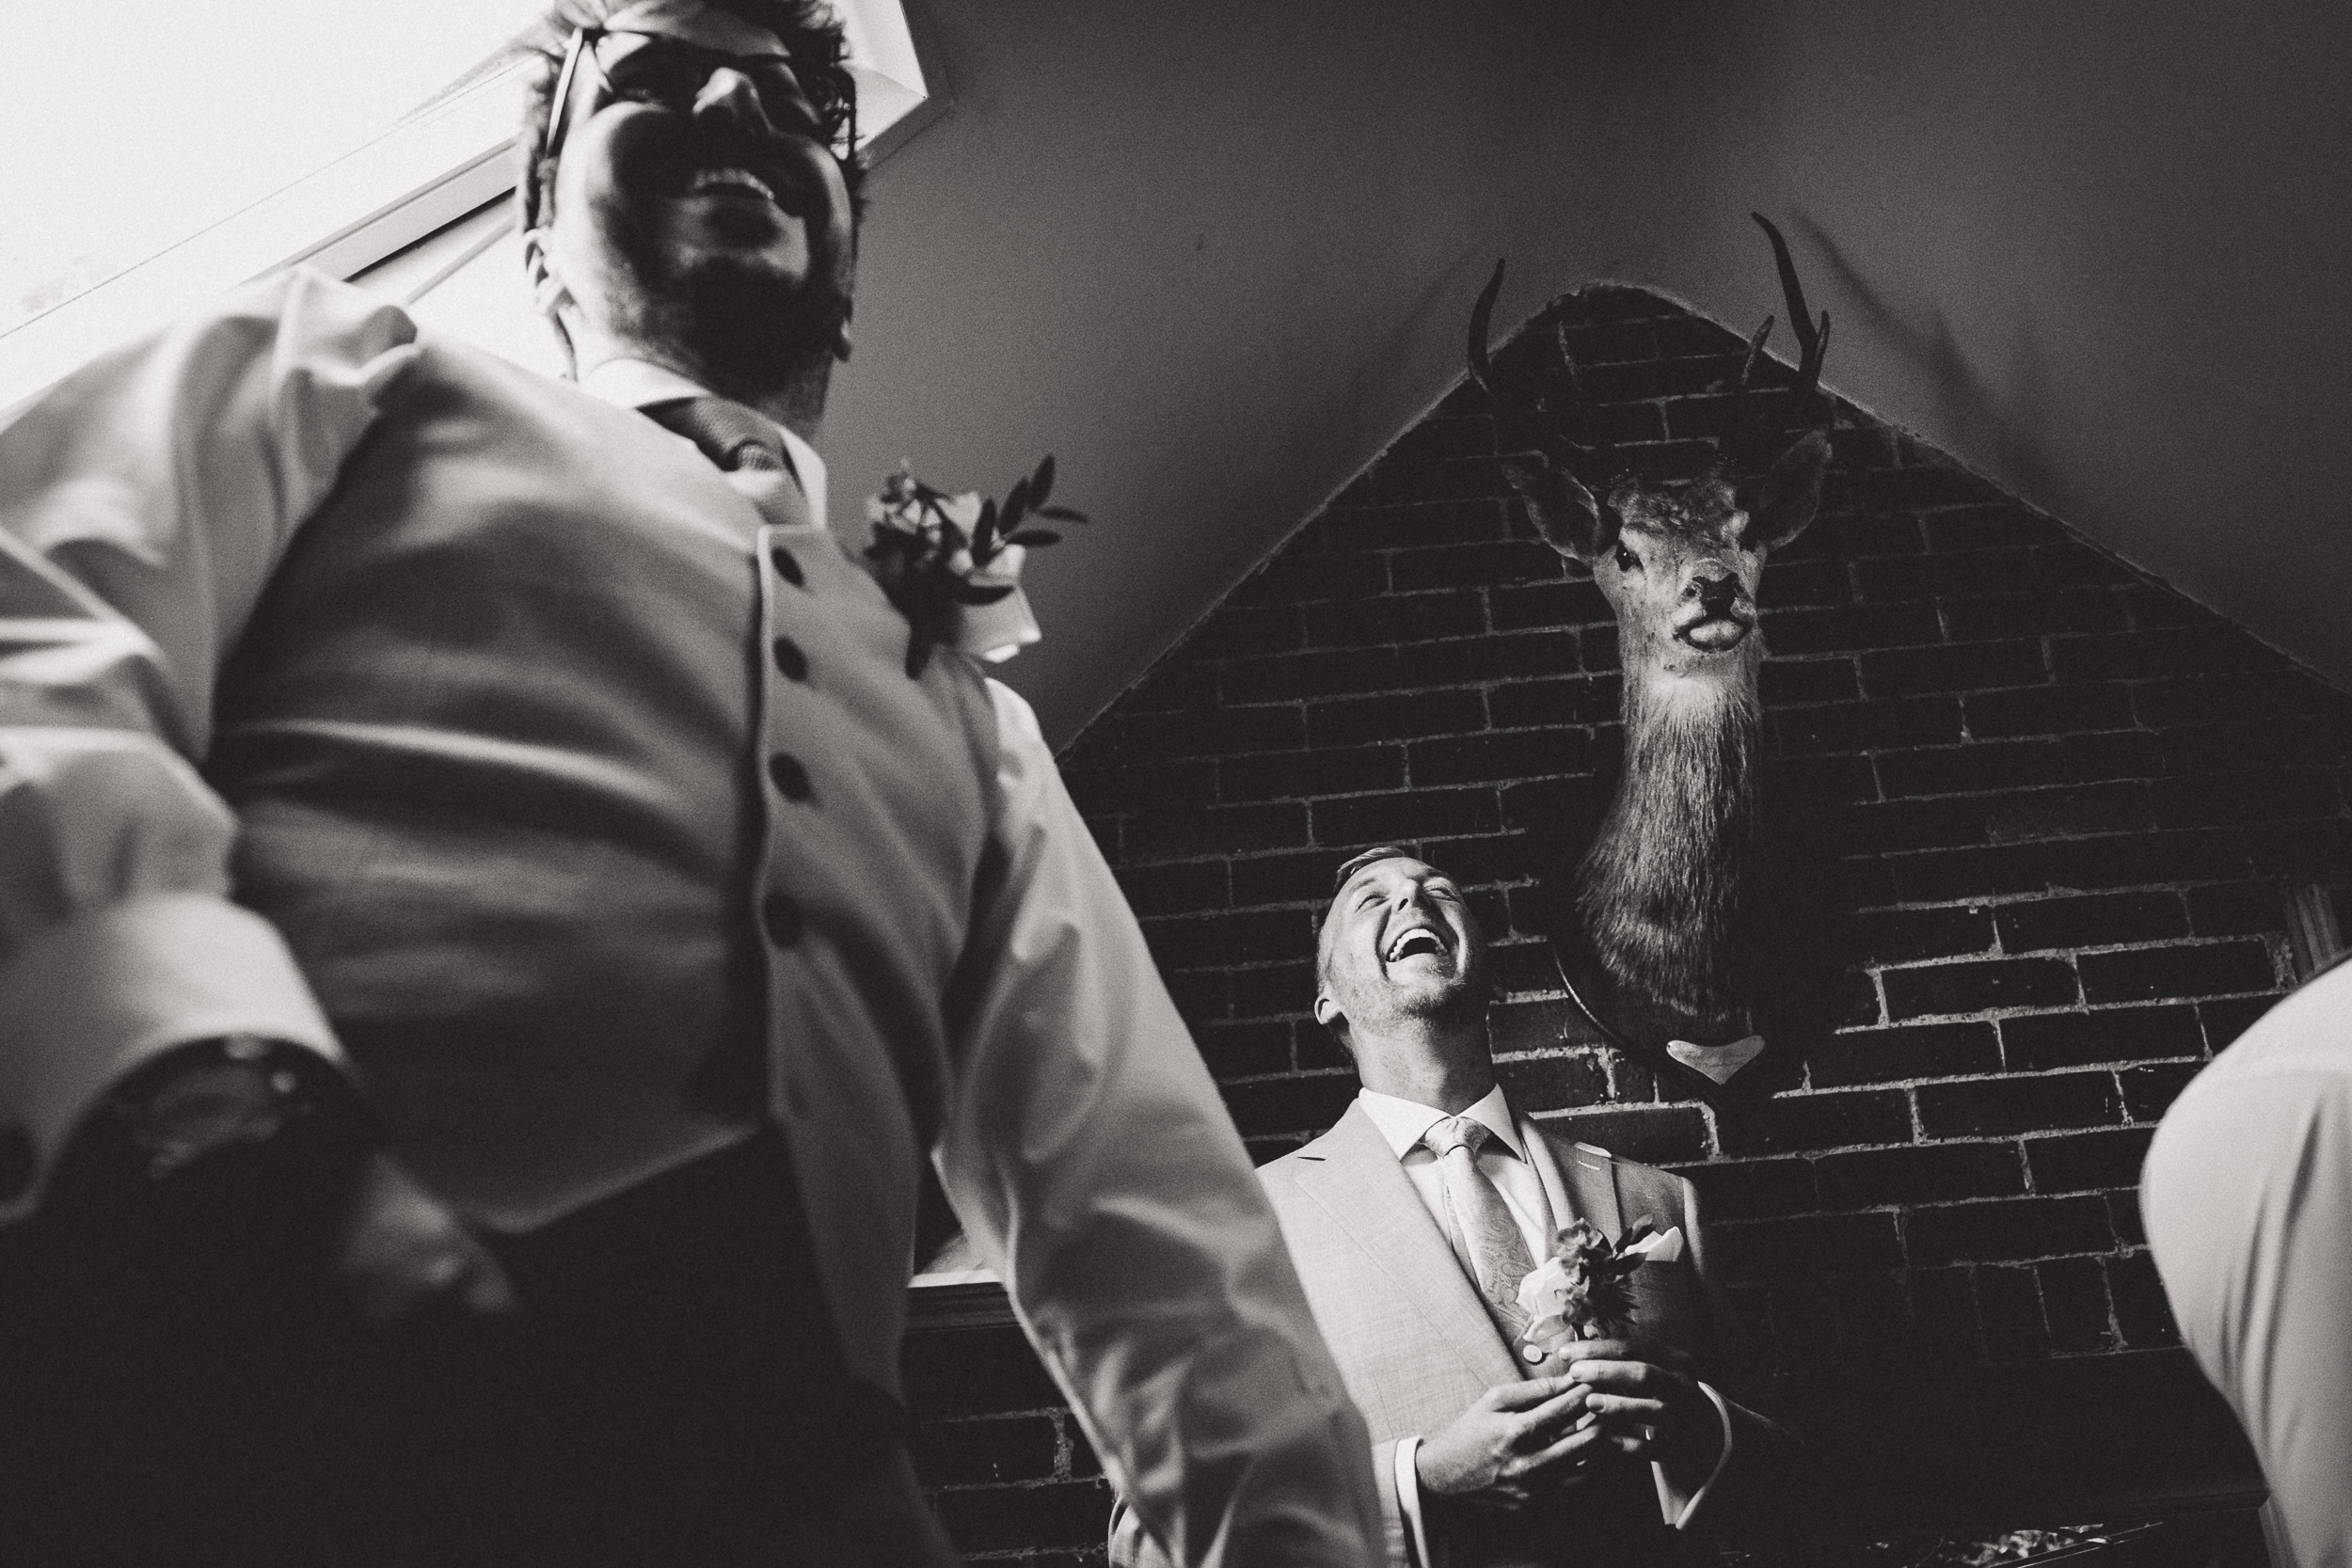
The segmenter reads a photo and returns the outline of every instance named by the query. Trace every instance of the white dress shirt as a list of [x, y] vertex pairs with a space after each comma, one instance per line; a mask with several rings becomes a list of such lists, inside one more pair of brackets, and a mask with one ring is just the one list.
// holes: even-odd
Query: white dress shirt
[[[1581, 1216], [1553, 1215], [1541, 1178], [1529, 1158], [1528, 1140], [1542, 1135], [1530, 1125], [1522, 1125], [1499, 1084], [1459, 1115], [1481, 1123], [1491, 1133], [1477, 1156], [1478, 1169], [1495, 1184], [1528, 1246], [1530, 1260], [1540, 1261], [1549, 1255], [1557, 1233]], [[1449, 1118], [1448, 1113], [1410, 1101], [1360, 1088], [1357, 1101], [1393, 1151], [1440, 1231], [1450, 1228], [1442, 1166], [1422, 1139], [1431, 1126]], [[1725, 1400], [1710, 1384], [1699, 1383], [1721, 1420], [1722, 1448], [1716, 1465], [1695, 1490], [1677, 1483], [1661, 1463], [1652, 1465], [1663, 1519], [1677, 1529], [1690, 1527], [1730, 1457], [1734, 1432]], [[1417, 1454], [1423, 1438], [1418, 1434], [1396, 1442], [1394, 1485], [1416, 1560], [1426, 1567], [1432, 1563], [1417, 1467]]]
[[[1460, 1115], [1486, 1127], [1491, 1134], [1477, 1154], [1478, 1168], [1499, 1190], [1525, 1243], [1531, 1262], [1548, 1257], [1556, 1233], [1540, 1177], [1528, 1159], [1516, 1120], [1500, 1084]], [[1422, 1140], [1431, 1126], [1449, 1118], [1445, 1113], [1417, 1102], [1366, 1089], [1359, 1090], [1359, 1103], [1399, 1158], [1406, 1172], [1441, 1230], [1451, 1230], [1442, 1164]]]
[[2182, 1338], [2238, 1417], [2272, 1492], [2264, 1518], [2272, 1561], [2280, 1568], [2338, 1568], [2352, 1563], [2352, 961], [2314, 978], [2271, 1009], [2197, 1076], [2166, 1112], [2146, 1156], [2139, 1198], [2150, 1247]]
[[[581, 388], [618, 406], [639, 409], [663, 403], [710, 396], [707, 389], [667, 367], [639, 358], [617, 356], [592, 367], [580, 378]], [[787, 452], [805, 499], [811, 523], [818, 528], [828, 527], [828, 471], [820, 453], [787, 426], [771, 423]]]

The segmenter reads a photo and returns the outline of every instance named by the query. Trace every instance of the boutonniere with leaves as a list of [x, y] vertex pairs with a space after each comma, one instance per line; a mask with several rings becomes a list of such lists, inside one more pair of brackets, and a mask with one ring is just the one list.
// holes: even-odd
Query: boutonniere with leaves
[[1030, 524], [1033, 517], [1081, 525], [1089, 519], [1072, 508], [1048, 504], [1055, 478], [1055, 461], [1049, 454], [1030, 475], [1016, 482], [1001, 505], [972, 491], [951, 496], [921, 482], [903, 462], [866, 506], [873, 536], [865, 552], [872, 575], [911, 626], [905, 666], [909, 678], [920, 677], [935, 646], [950, 646], [992, 661], [1007, 657], [1040, 636], [1017, 580], [1027, 549], [1058, 543], [1060, 533]]
[[1632, 1274], [1650, 1259], [1645, 1243], [1653, 1236], [1654, 1225], [1646, 1218], [1638, 1221], [1614, 1243], [1600, 1230], [1581, 1219], [1559, 1232], [1549, 1256], [1522, 1279], [1518, 1300], [1531, 1321], [1521, 1338], [1531, 1344], [1554, 1342], [1564, 1335], [1570, 1340], [1623, 1337], [1631, 1331], [1635, 1308], [1630, 1284]]

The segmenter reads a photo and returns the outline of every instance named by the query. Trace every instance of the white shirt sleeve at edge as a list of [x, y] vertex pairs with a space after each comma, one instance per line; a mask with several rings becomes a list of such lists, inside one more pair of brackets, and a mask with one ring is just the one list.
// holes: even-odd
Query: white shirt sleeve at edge
[[31, 1136], [35, 1178], [23, 1193], [0, 1194], [0, 1223], [30, 1211], [59, 1150], [98, 1096], [145, 1059], [179, 1044], [225, 1033], [264, 1034], [338, 1057], [336, 1043], [277, 930], [228, 899], [227, 858], [236, 822], [194, 768], [207, 747], [214, 678], [295, 530], [316, 506], [375, 417], [380, 394], [415, 358], [413, 323], [399, 309], [314, 274], [293, 272], [242, 289], [185, 321], [103, 356], [57, 384], [0, 430], [0, 1129]]
[[[1712, 1386], [1701, 1381], [1697, 1384], [1716, 1408], [1722, 1429], [1722, 1450], [1705, 1483], [1685, 1497], [1674, 1484], [1662, 1464], [1652, 1465], [1663, 1521], [1676, 1529], [1688, 1529], [1727, 1464], [1734, 1444], [1733, 1426], [1725, 1400]], [[1430, 1568], [1431, 1563], [1415, 1459], [1422, 1438], [1411, 1435], [1397, 1442], [1394, 1476], [1397, 1497], [1418, 1568]]]
[[1677, 1530], [1689, 1528], [1730, 1459], [1734, 1443], [1733, 1426], [1726, 1400], [1710, 1385], [1702, 1381], [1696, 1385], [1713, 1403], [1721, 1424], [1722, 1448], [1719, 1457], [1704, 1483], [1684, 1498], [1662, 1465], [1653, 1462], [1653, 1472], [1663, 1520]]
[[1226, 1561], [1364, 1565], [1379, 1561], [1384, 1531], [1368, 1436], [1315, 1327], [1267, 1200], [1226, 1109], [1160, 979], [1132, 912], [1065, 788], [1025, 701], [990, 681], [1000, 736], [1002, 885], [977, 915], [964, 962], [977, 979], [967, 1017], [957, 1021], [949, 1100], [937, 1162], [946, 1191], [981, 1255], [1006, 1283], [1017, 1315], [1129, 1506], [1178, 1561], [1223, 1537]]
[[1400, 1439], [1395, 1446], [1394, 1481], [1400, 1513], [1405, 1523], [1414, 1568], [1434, 1568], [1427, 1538], [1417, 1468], [1417, 1452], [1423, 1439], [1416, 1435]]

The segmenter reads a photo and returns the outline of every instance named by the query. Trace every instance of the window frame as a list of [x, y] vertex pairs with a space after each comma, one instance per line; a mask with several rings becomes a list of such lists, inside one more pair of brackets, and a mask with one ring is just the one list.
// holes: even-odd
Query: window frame
[[[397, 296], [408, 303], [444, 281], [512, 227], [504, 209], [515, 183], [516, 104], [529, 59], [481, 71], [373, 139], [282, 189], [5, 332], [0, 332], [0, 423], [89, 358], [241, 283], [305, 263], [340, 279], [354, 279], [440, 237], [453, 260], [430, 268], [421, 285], [409, 278]], [[888, 100], [894, 114], [860, 136], [869, 166], [892, 155], [946, 110], [944, 78], [914, 0], [834, 0], [850, 26], [853, 44], [865, 40], [877, 63], [851, 56], [864, 99]]]

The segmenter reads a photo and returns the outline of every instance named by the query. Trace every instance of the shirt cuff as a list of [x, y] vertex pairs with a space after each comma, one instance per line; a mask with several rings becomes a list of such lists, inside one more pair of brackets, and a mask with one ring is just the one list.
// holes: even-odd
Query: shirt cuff
[[1418, 1435], [1400, 1438], [1395, 1447], [1395, 1490], [1414, 1568], [1432, 1568], [1417, 1471], [1417, 1453], [1422, 1440]]
[[147, 894], [87, 910], [40, 934], [0, 965], [0, 1135], [32, 1156], [8, 1173], [12, 1190], [0, 1191], [0, 1224], [31, 1211], [54, 1161], [93, 1103], [123, 1076], [163, 1050], [220, 1035], [251, 1034], [308, 1048], [340, 1064], [341, 1051], [281, 937], [266, 920], [226, 900], [201, 893]]
[[1679, 1531], [1691, 1526], [1731, 1457], [1734, 1440], [1733, 1426], [1726, 1400], [1708, 1383], [1698, 1382], [1697, 1386], [1706, 1394], [1715, 1408], [1721, 1423], [1722, 1444], [1719, 1456], [1706, 1481], [1693, 1492], [1684, 1497], [1662, 1464], [1653, 1462], [1653, 1471], [1663, 1521]]

